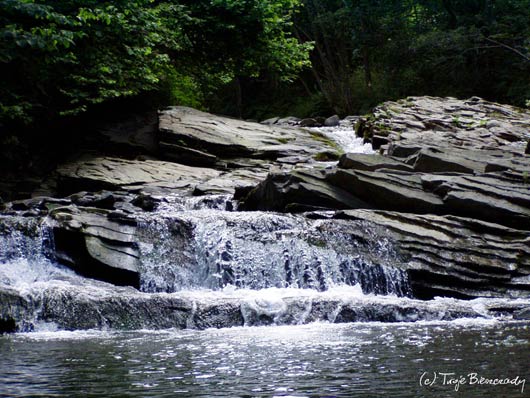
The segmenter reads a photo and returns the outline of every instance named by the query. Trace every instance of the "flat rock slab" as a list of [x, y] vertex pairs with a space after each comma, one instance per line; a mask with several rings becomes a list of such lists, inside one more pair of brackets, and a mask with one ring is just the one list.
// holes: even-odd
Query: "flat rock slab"
[[[324, 140], [316, 134], [304, 129], [293, 127], [274, 126], [218, 116], [185, 107], [172, 107], [160, 112], [159, 117], [159, 132], [162, 154], [173, 160], [188, 164], [206, 163], [212, 161], [212, 156], [224, 159], [234, 157], [244, 157], [273, 159], [298, 155], [305, 155], [309, 157], [313, 154], [327, 150], [336, 150], [333, 144]], [[178, 147], [190, 148], [187, 152], [179, 151]]]
[[[0, 287], [0, 319], [12, 323], [12, 331], [24, 332], [32, 331], [39, 322], [53, 323], [61, 330], [72, 330], [100, 329], [109, 330], [160, 329], [198, 329], [246, 326], [302, 324], [321, 321], [334, 323], [355, 322], [415, 322], [420, 320], [435, 321], [448, 321], [460, 318], [487, 318], [501, 315], [492, 305], [479, 305], [475, 308], [462, 301], [442, 300], [426, 301], [369, 296], [364, 298], [334, 295], [325, 293], [296, 297], [285, 296], [277, 300], [278, 310], [272, 312], [268, 300], [259, 297], [225, 296], [217, 294], [147, 294], [138, 292], [131, 288], [117, 287], [101, 282], [87, 282], [74, 277], [50, 282], [45, 285], [36, 284], [30, 292], [33, 297], [14, 289]], [[513, 313], [522, 312], [529, 304], [528, 300], [514, 305], [505, 300], [498, 300], [494, 304]]]
[[59, 166], [57, 170], [57, 191], [63, 196], [82, 191], [94, 191], [105, 190], [124, 191], [137, 193], [141, 192], [158, 195], [169, 194], [187, 195], [198, 194], [216, 194], [220, 193], [233, 194], [237, 187], [254, 185], [266, 176], [268, 169], [250, 165], [245, 171], [237, 168], [222, 171], [210, 168], [188, 166], [177, 163], [155, 160], [130, 160], [112, 157], [96, 156], [85, 156], [75, 161]]

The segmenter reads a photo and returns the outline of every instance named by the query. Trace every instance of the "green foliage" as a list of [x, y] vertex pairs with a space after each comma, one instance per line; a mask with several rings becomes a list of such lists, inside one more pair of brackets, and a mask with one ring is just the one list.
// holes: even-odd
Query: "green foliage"
[[1, 35], [2, 43], [0, 54], [2, 75], [11, 77], [2, 88], [2, 104], [0, 117], [29, 121], [36, 117], [52, 117], [58, 115], [72, 115], [86, 110], [88, 106], [119, 97], [135, 95], [141, 92], [156, 89], [162, 72], [169, 63], [169, 56], [163, 50], [168, 46], [176, 49], [180, 32], [167, 30], [161, 22], [160, 9], [152, 6], [150, 0], [108, 2], [88, 1], [49, 1], [38, 4], [32, 1], [2, 0], [0, 5], [3, 10]]
[[530, 0], [469, 1], [465, 0], [374, 0], [304, 0], [303, 12], [295, 18], [295, 29], [301, 40], [315, 41], [315, 49], [311, 55], [313, 71], [302, 76], [304, 86], [322, 93], [335, 111], [342, 114], [363, 112], [382, 100], [395, 99], [413, 95], [449, 95], [463, 97], [475, 95], [523, 106], [530, 95]]
[[163, 103], [192, 107], [200, 110], [204, 101], [200, 86], [193, 77], [180, 73], [173, 68], [170, 68], [166, 73], [161, 80], [161, 86], [159, 95]]
[[1, 15], [0, 20], [0, 72], [6, 81], [0, 88], [0, 120], [28, 123], [32, 121], [79, 114], [91, 106], [119, 98], [134, 96], [148, 92], [157, 92], [171, 102], [200, 107], [206, 97], [220, 85], [240, 76], [259, 76], [263, 70], [276, 72], [284, 80], [292, 80], [303, 67], [308, 65], [308, 53], [311, 43], [301, 44], [288, 33], [292, 16], [298, 4], [298, 0], [198, 0], [170, 0], [166, 1], [140, 0], [99, 1], [95, 0], [70, 0], [58, 2], [53, 0], [0, 0]]

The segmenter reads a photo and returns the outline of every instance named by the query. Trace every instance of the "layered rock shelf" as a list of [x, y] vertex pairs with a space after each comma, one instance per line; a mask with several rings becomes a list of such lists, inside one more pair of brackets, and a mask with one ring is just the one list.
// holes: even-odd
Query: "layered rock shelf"
[[[103, 327], [104, 322], [134, 327], [153, 326], [140, 319], [167, 319], [160, 327], [210, 327], [273, 322], [245, 310], [248, 303], [239, 298], [212, 302], [152, 292], [173, 292], [186, 281], [200, 277], [198, 254], [213, 264], [212, 276], [200, 276], [212, 286], [268, 287], [267, 283], [242, 281], [251, 270], [243, 265], [262, 257], [252, 250], [266, 250], [275, 240], [292, 243], [281, 248], [281, 287], [292, 286], [325, 290], [330, 287], [321, 258], [332, 254], [339, 270], [331, 272], [333, 283], [359, 284], [366, 293], [398, 294], [426, 300], [439, 296], [462, 298], [526, 299], [530, 297], [530, 111], [473, 98], [464, 101], [451, 98], [411, 97], [380, 105], [368, 116], [343, 120], [340, 125], [373, 145], [375, 154], [347, 153], [318, 129], [303, 127], [319, 124], [292, 118], [270, 120], [261, 124], [216, 116], [184, 107], [173, 107], [158, 113], [158, 127], [151, 117], [100, 130], [111, 150], [99, 151], [88, 148], [56, 168], [35, 191], [33, 197], [2, 204], [0, 237], [11, 245], [22, 235], [34, 239], [36, 224], [48, 228], [45, 257], [68, 267], [84, 277], [97, 279], [98, 298], [61, 292], [64, 285], [45, 288], [35, 300], [9, 285], [0, 285], [2, 300], [0, 320], [14, 319], [20, 329], [29, 329], [36, 311], [43, 320], [57, 322], [66, 328]], [[435, 319], [436, 305], [414, 301], [414, 312], [404, 302], [391, 304], [381, 301], [376, 305], [393, 307], [386, 319]], [[379, 320], [377, 316], [362, 315], [374, 305], [371, 301], [339, 303], [332, 321]], [[221, 211], [218, 221], [227, 228], [237, 230], [213, 240], [219, 226], [208, 215], [182, 216], [187, 209]], [[303, 321], [328, 319], [318, 308], [338, 305], [334, 299], [316, 298]], [[155, 266], [157, 274], [146, 279], [146, 255], [149, 251], [159, 253], [158, 259], [172, 258]], [[360, 275], [364, 272], [390, 286], [394, 276], [401, 282], [391, 289], [375, 288]], [[212, 240], [212, 248], [197, 248], [199, 223]], [[295, 264], [294, 250], [309, 251], [296, 261], [314, 256], [306, 270]], [[267, 211], [249, 214], [261, 221], [255, 225], [242, 215], [226, 216], [233, 211]], [[496, 312], [524, 311], [524, 305], [506, 303]], [[248, 262], [234, 242], [251, 242], [256, 247], [246, 252]], [[86, 324], [78, 325], [73, 313], [87, 312]], [[17, 248], [0, 255], [3, 262], [16, 254]], [[270, 270], [262, 269], [259, 278], [272, 278]], [[461, 309], [462, 316], [484, 315]], [[157, 232], [149, 229], [150, 223], [159, 223]], [[297, 307], [295, 301], [284, 303], [286, 308]], [[321, 124], [338, 124], [336, 117]], [[296, 313], [294, 309], [283, 313], [286, 318]], [[183, 275], [174, 274], [175, 266]], [[92, 306], [100, 309], [92, 315]]]

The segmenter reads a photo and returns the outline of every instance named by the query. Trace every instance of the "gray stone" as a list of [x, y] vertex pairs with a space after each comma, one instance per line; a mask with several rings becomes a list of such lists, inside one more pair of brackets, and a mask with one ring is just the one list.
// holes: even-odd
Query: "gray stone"
[[322, 124], [320, 124], [313, 118], [305, 118], [300, 121], [299, 124], [300, 127], [318, 127]]
[[[284, 119], [280, 119], [275, 125], [266, 125], [218, 116], [184, 107], [174, 107], [162, 111], [159, 115], [159, 125], [160, 145], [163, 156], [174, 160], [183, 161], [185, 155], [187, 164], [193, 164], [194, 157], [201, 165], [213, 163], [213, 156], [220, 159], [239, 158], [267, 159], [272, 160], [277, 158], [305, 154], [309, 160], [315, 153], [326, 149], [333, 150], [332, 145], [315, 138], [315, 134], [301, 128], [292, 127], [294, 118], [287, 119], [293, 122], [284, 126], [280, 124], [285, 124]], [[181, 146], [190, 149], [186, 154], [180, 151]], [[300, 123], [297, 118], [296, 124]]]
[[[418, 214], [360, 210], [347, 210], [337, 213], [336, 218], [351, 220], [355, 223], [348, 226], [355, 235], [356, 223], [368, 223], [384, 227], [372, 238], [381, 240], [389, 239], [403, 257], [404, 261], [400, 264], [400, 268], [407, 269], [415, 297], [428, 299], [438, 296], [449, 296], [461, 298], [488, 297], [516, 297], [527, 298], [530, 284], [530, 230], [516, 230], [500, 225], [471, 219], [452, 216], [418, 215]], [[520, 278], [527, 278], [524, 282]]]
[[338, 115], [334, 115], [330, 117], [329, 117], [325, 120], [324, 125], [328, 127], [334, 127], [339, 125], [340, 123], [340, 119]]
[[443, 201], [436, 195], [423, 190], [420, 176], [410, 173], [399, 173], [391, 174], [384, 172], [372, 172], [337, 169], [336, 172], [329, 175], [328, 180], [334, 185], [348, 192], [371, 207], [379, 209], [412, 212], [423, 214], [429, 213], [434, 214], [440, 214], [443, 210]]
[[354, 197], [342, 189], [335, 187], [328, 183], [322, 173], [310, 170], [302, 170], [291, 173], [283, 173], [269, 174], [266, 180], [257, 185], [242, 201], [241, 210], [262, 210], [285, 211], [296, 209], [304, 211], [308, 208], [317, 207], [322, 209], [349, 208], [369, 208], [369, 205]]
[[273, 118], [266, 119], [260, 122], [263, 124], [269, 125], [276, 124], [280, 118], [278, 117], [271, 117]]
[[382, 168], [407, 171], [413, 171], [412, 167], [404, 163], [385, 156], [366, 154], [348, 153], [341, 156], [338, 165], [338, 167], [345, 169], [349, 169], [365, 171], [375, 171]]
[[75, 161], [61, 165], [57, 168], [58, 180], [58, 191], [63, 194], [70, 194], [85, 190], [95, 191], [104, 190], [121, 190], [138, 191], [145, 190], [165, 192], [176, 188], [192, 190], [196, 184], [218, 177], [222, 173], [212, 169], [187, 166], [175, 163], [152, 160], [139, 161], [108, 157], [86, 156]]

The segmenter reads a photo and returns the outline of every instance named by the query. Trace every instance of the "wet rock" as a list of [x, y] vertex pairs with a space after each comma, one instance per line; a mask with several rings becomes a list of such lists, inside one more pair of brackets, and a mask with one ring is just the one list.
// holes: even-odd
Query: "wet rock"
[[139, 253], [135, 238], [136, 228], [129, 222], [122, 223], [119, 217], [108, 217], [109, 212], [104, 210], [85, 210], [74, 207], [65, 207], [52, 212], [51, 217], [55, 220], [56, 224], [53, 230], [56, 257], [60, 262], [85, 276], [110, 282], [119, 285], [140, 286], [139, 275]]
[[375, 171], [379, 169], [388, 169], [408, 171], [412, 171], [414, 168], [400, 161], [395, 160], [389, 157], [378, 155], [373, 155], [352, 153], [348, 153], [341, 156], [338, 165], [339, 168], [366, 171]]
[[[446, 321], [464, 317], [469, 318], [482, 318], [491, 316], [489, 310], [482, 311], [462, 302], [436, 300], [428, 302], [406, 299], [368, 297], [364, 298], [321, 294], [308, 294], [297, 297], [279, 297], [274, 300], [257, 297], [244, 298], [239, 296], [229, 297], [217, 296], [214, 300], [206, 294], [201, 296], [186, 294], [144, 294], [131, 288], [117, 287], [100, 282], [86, 283], [74, 277], [60, 284], [51, 284], [38, 292], [38, 299], [30, 304], [19, 292], [0, 290], [0, 297], [11, 296], [10, 314], [17, 314], [8, 321], [10, 329], [15, 321], [15, 331], [31, 331], [38, 322], [54, 323], [59, 329], [68, 330], [100, 329], [109, 330], [160, 329], [199, 329], [244, 326], [305, 324], [311, 322], [325, 321], [334, 323], [383, 321], [387, 322]], [[512, 307], [515, 312], [527, 305], [527, 301]], [[505, 301], [498, 301], [497, 306], [510, 305]]]
[[355, 229], [357, 223], [367, 223], [383, 227], [372, 239], [390, 239], [404, 259], [399, 266], [407, 270], [414, 296], [427, 299], [437, 296], [447, 296], [461, 298], [490, 297], [528, 297], [530, 287], [530, 231], [513, 229], [500, 225], [471, 219], [452, 216], [421, 215], [404, 213], [358, 210], [347, 210], [337, 213], [336, 218], [355, 221], [352, 225], [347, 224], [342, 227]]
[[155, 210], [158, 206], [160, 202], [160, 199], [154, 198], [153, 196], [144, 194], [139, 194], [141, 195], [136, 196], [131, 202], [133, 205], [138, 207], [145, 211], [151, 212]]
[[299, 124], [300, 127], [317, 127], [321, 126], [321, 124], [317, 122], [317, 120], [313, 118], [305, 118], [300, 121]]
[[324, 125], [328, 127], [334, 127], [339, 125], [340, 123], [340, 119], [338, 115], [334, 115], [330, 117], [329, 117], [324, 121]]

